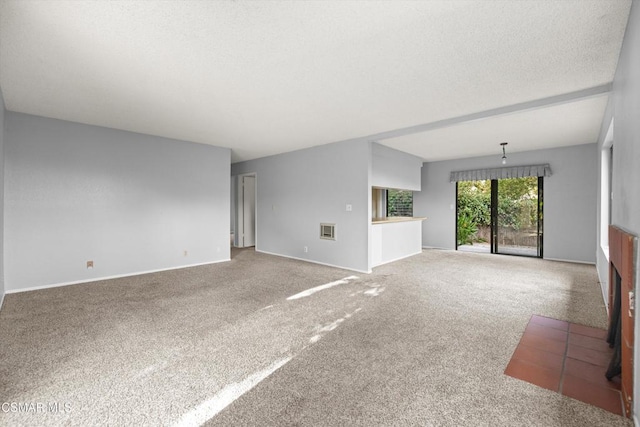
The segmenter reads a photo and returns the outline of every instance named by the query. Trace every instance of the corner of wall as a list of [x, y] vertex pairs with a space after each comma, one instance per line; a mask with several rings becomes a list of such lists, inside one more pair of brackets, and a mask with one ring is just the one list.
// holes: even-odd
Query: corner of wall
[[[102, 280], [106, 278], [229, 260], [230, 170], [230, 149], [19, 113], [7, 113], [5, 119], [5, 199], [17, 201], [1, 208], [4, 234], [5, 262], [5, 292], [10, 292], [63, 284]], [[42, 194], [33, 205], [25, 202], [18, 194]], [[82, 268], [89, 259], [96, 262], [93, 269]], [[87, 192], [85, 188], [95, 188], [101, 191]], [[63, 153], [74, 152], [73, 160]]]
[[[371, 142], [358, 140], [351, 142], [327, 144], [232, 164], [232, 176], [256, 172], [258, 185], [256, 204], [257, 215], [256, 236], [256, 251], [358, 271], [369, 271], [368, 241], [370, 217], [369, 173], [371, 152]], [[338, 240], [331, 242], [319, 238], [317, 225], [324, 222], [337, 224]], [[352, 210], [347, 211], [344, 205], [352, 205]], [[325, 165], [332, 162], [331, 172]]]

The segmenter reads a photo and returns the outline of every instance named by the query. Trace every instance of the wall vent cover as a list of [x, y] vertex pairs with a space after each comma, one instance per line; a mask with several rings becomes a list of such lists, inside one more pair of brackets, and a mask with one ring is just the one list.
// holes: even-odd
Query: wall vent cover
[[320, 223], [320, 238], [323, 239], [332, 240], [336, 240], [335, 237], [335, 224], [324, 223]]

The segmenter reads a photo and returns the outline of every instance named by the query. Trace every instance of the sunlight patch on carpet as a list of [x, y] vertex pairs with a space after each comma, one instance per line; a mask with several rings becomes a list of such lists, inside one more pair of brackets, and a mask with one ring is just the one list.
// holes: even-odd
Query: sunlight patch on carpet
[[356, 280], [360, 277], [356, 276], [348, 276], [348, 277], [312, 288], [306, 290], [297, 294], [291, 296], [286, 299], [289, 300], [293, 300], [303, 298], [309, 296], [326, 289], [340, 285], [349, 283], [349, 281]]
[[293, 358], [289, 357], [277, 361], [263, 370], [254, 373], [239, 382], [230, 384], [223, 388], [210, 399], [202, 403], [184, 415], [173, 427], [183, 427], [200, 426], [211, 419], [233, 402], [254, 387], [292, 359]]

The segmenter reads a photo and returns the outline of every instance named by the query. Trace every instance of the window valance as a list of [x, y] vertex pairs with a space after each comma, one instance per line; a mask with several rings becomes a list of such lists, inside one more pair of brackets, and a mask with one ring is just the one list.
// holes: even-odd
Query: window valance
[[542, 176], [547, 177], [552, 175], [551, 169], [549, 164], [544, 164], [540, 165], [536, 165], [518, 166], [472, 170], [451, 172], [450, 177], [450, 182], [500, 179], [530, 177], [535, 176], [541, 177]]

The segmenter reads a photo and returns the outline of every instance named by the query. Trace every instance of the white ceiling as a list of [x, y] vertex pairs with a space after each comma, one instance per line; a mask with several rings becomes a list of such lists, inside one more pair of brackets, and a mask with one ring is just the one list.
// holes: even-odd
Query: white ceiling
[[459, 124], [399, 137], [381, 140], [382, 144], [434, 161], [460, 158], [462, 152], [466, 158], [494, 154], [498, 162], [502, 154], [501, 142], [508, 142], [506, 149], [507, 153], [590, 143], [596, 142], [609, 96], [605, 94], [568, 103], [463, 122]]
[[607, 97], [594, 97], [546, 106], [409, 135], [408, 128], [610, 84], [613, 77], [632, 0], [497, 1], [266, 1], [120, 1], [0, 1], [0, 86], [9, 110], [232, 148], [234, 162], [347, 139], [398, 136], [381, 142], [431, 160], [496, 153], [504, 139], [512, 151], [595, 142]]

